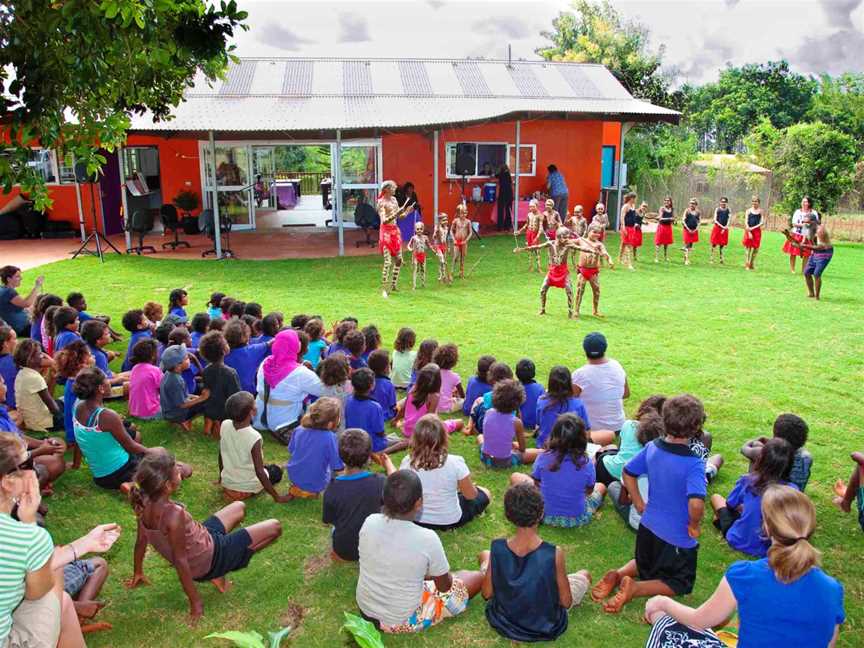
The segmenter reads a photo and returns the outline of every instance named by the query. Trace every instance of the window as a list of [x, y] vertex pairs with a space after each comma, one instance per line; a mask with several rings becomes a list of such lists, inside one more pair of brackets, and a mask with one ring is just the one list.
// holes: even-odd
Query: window
[[601, 186], [605, 188], [615, 187], [615, 181], [616, 169], [615, 158], [616, 146], [603, 146], [601, 156]]
[[[513, 173], [515, 166], [514, 154], [515, 146], [504, 142], [497, 143], [466, 142], [446, 143], [445, 158], [448, 178], [461, 178], [463, 175], [470, 178], [478, 178], [493, 177], [505, 162]], [[536, 145], [530, 144], [520, 144], [520, 175], [535, 175], [536, 169]]]
[[[530, 144], [520, 144], [519, 167], [519, 174], [523, 176], [534, 176], [536, 173], [536, 145]], [[508, 145], [508, 166], [513, 174], [516, 168], [515, 159], [515, 145]]]
[[61, 184], [74, 184], [76, 181], [75, 164], [74, 155], [70, 152], [64, 154], [59, 151], [57, 153], [58, 170], [59, 180]]
[[56, 158], [53, 150], [37, 148], [31, 150], [30, 158], [26, 165], [36, 170], [42, 177], [45, 183], [57, 183]]

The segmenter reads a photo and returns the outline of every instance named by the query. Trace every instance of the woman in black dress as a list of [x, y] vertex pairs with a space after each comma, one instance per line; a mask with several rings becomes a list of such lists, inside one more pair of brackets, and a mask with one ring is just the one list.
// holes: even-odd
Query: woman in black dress
[[498, 184], [497, 207], [497, 231], [512, 228], [512, 208], [514, 199], [512, 177], [506, 164], [501, 166], [496, 176]]

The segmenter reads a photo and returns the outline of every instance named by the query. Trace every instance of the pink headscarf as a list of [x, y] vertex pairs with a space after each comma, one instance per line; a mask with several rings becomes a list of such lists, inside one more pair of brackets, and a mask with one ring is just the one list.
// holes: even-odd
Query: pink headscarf
[[286, 377], [301, 365], [297, 358], [300, 348], [300, 342], [297, 332], [293, 330], [283, 330], [276, 335], [271, 348], [271, 355], [266, 358], [263, 363], [263, 372], [265, 380], [270, 387], [274, 388]]

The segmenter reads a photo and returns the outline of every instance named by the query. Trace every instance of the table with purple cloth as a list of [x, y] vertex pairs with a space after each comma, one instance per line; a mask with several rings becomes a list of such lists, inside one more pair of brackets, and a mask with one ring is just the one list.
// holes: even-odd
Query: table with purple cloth
[[274, 183], [274, 190], [277, 200], [277, 209], [293, 209], [297, 203], [297, 193], [294, 184], [291, 182], [280, 182], [278, 181]]

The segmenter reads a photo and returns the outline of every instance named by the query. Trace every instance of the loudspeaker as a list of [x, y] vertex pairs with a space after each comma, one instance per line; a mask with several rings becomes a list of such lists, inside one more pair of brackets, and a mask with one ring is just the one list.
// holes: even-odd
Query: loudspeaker
[[87, 173], [86, 164], [83, 162], [76, 162], [74, 167], [76, 179], [77, 183], [93, 183], [98, 182], [98, 176], [89, 176]]
[[476, 149], [474, 145], [470, 144], [457, 144], [456, 151], [456, 171], [457, 175], [472, 176], [476, 174]]

